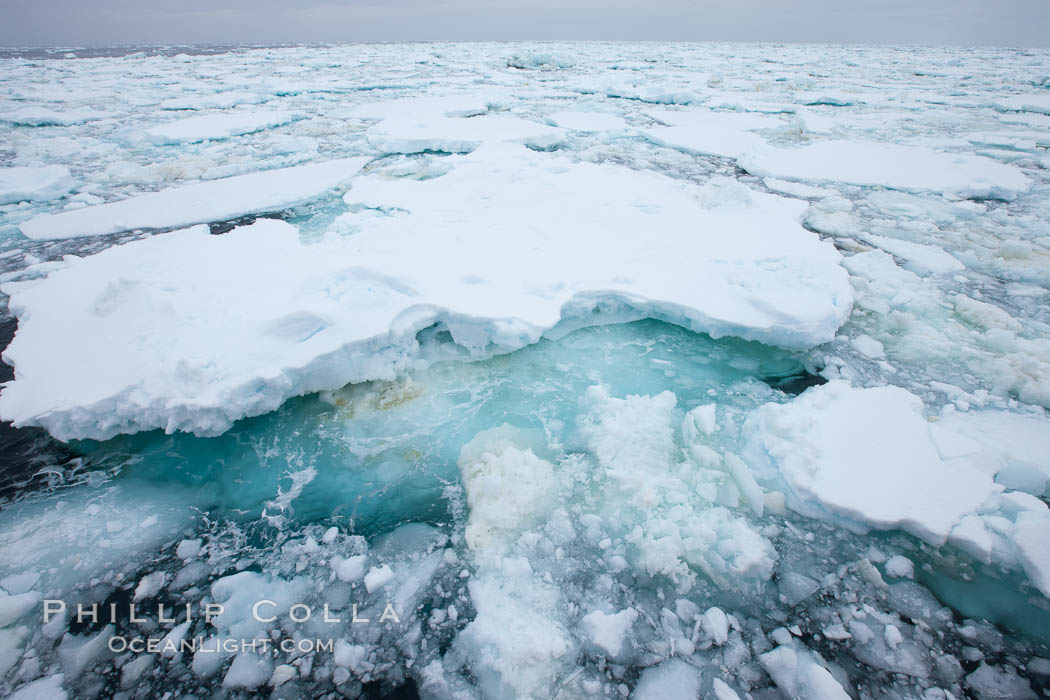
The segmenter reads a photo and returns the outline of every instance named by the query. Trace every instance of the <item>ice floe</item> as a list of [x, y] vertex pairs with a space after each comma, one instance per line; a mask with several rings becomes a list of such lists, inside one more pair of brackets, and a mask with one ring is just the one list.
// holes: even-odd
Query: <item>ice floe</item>
[[254, 92], [238, 91], [226, 91], [211, 94], [191, 95], [170, 98], [162, 101], [159, 106], [165, 110], [191, 110], [226, 109], [243, 104], [255, 104], [265, 101], [266, 96]]
[[[1031, 698], [1050, 689], [1048, 495], [1050, 221], [1045, 95], [1050, 69], [1046, 51], [735, 44], [439, 44], [61, 51], [34, 59], [5, 56], [0, 126], [4, 166], [20, 173], [0, 207], [0, 271], [19, 325], [9, 356], [18, 366], [0, 405], [66, 436], [171, 428], [61, 446], [39, 430], [4, 428], [17, 439], [1, 478], [0, 602], [0, 693], [19, 698], [162, 694], [368, 695], [416, 691], [424, 698], [820, 697]], [[162, 641], [336, 638], [335, 649], [288, 653], [110, 653], [110, 639], [145, 634]], [[174, 622], [78, 624], [74, 604], [205, 605], [222, 600], [227, 612], [212, 621], [178, 611]], [[263, 215], [288, 217], [226, 232], [162, 230]], [[271, 110], [297, 116], [296, 123], [228, 137]], [[187, 140], [145, 137], [147, 129], [174, 127], [193, 110]], [[39, 607], [50, 596], [66, 597], [71, 609], [42, 625]], [[279, 620], [253, 620], [250, 601], [274, 600]], [[350, 624], [351, 615], [378, 620], [389, 600], [402, 623]], [[292, 601], [312, 606], [315, 617], [299, 626], [287, 619]], [[322, 605], [344, 622], [326, 627]]]
[[[937, 422], [928, 421], [922, 401], [899, 387], [854, 388], [839, 380], [809, 390], [789, 404], [767, 404], [749, 417], [750, 444], [748, 454], [764, 482], [785, 488], [792, 508], [813, 517], [831, 518], [847, 526], [902, 529], [937, 546], [949, 542], [983, 559], [996, 554], [1002, 564], [1021, 566], [1042, 594], [1050, 596], [1050, 559], [1038, 545], [1037, 529], [1050, 526], [1050, 509], [1036, 497], [1022, 491], [1007, 491], [994, 478], [1001, 473], [1024, 475], [1032, 466], [1016, 458], [1017, 449], [1004, 444], [1007, 434], [1022, 435], [1033, 427], [1024, 416], [970, 414]], [[1013, 484], [1042, 495], [1046, 475], [1028, 473]], [[1036, 421], [1045, 430], [1046, 420]]]
[[736, 159], [749, 152], [766, 147], [766, 140], [755, 131], [781, 128], [786, 124], [776, 116], [744, 112], [704, 111], [672, 111], [650, 112], [651, 116], [668, 125], [645, 130], [644, 135], [655, 143], [683, 150], [690, 153]]
[[408, 153], [429, 152], [464, 153], [472, 151], [485, 142], [510, 142], [521, 143], [540, 150], [548, 150], [564, 143], [564, 131], [558, 128], [508, 115], [495, 114], [469, 118], [428, 116], [416, 117], [390, 117], [369, 128], [366, 134], [369, 144], [382, 153]]
[[47, 165], [38, 167], [22, 167], [0, 168], [0, 205], [28, 201], [47, 201], [61, 197], [69, 192], [75, 184], [68, 169], [60, 165]]
[[96, 120], [105, 119], [116, 116], [112, 113], [91, 109], [78, 109], [61, 111], [40, 107], [24, 107], [13, 111], [0, 114], [0, 121], [23, 126], [68, 126]]
[[[737, 182], [713, 182], [700, 188], [610, 165], [578, 164], [517, 146], [495, 145], [459, 159], [450, 173], [425, 181], [391, 180], [378, 176], [358, 177], [345, 199], [367, 228], [346, 238], [333, 234], [317, 245], [302, 245], [293, 226], [268, 220], [215, 238], [202, 228], [160, 235], [77, 260], [40, 282], [5, 288], [22, 325], [4, 357], [16, 366], [16, 379], [0, 397], [2, 415], [20, 425], [43, 425], [60, 438], [101, 437], [153, 428], [217, 435], [238, 418], [273, 410], [291, 396], [392, 375], [411, 361], [416, 332], [436, 322], [446, 326], [457, 343], [476, 352], [517, 349], [554, 330], [653, 314], [714, 336], [731, 335], [802, 349], [830, 339], [849, 312], [852, 298], [838, 252], [796, 223], [803, 203], [753, 191]], [[301, 200], [347, 179], [363, 162], [351, 159], [205, 183], [39, 219], [22, 226], [27, 234], [45, 237], [185, 223], [185, 218], [218, 219]], [[79, 349], [48, 341], [59, 327], [107, 339]], [[230, 199], [212, 199], [219, 190], [232, 192]]]
[[776, 467], [779, 477], [783, 479], [795, 506], [819, 516], [821, 507], [850, 521], [878, 528], [899, 527], [939, 545], [946, 541], [954, 525], [998, 492], [989, 476], [966, 460], [953, 463], [939, 453], [919, 399], [897, 387], [855, 389], [838, 380], [810, 390], [788, 405], [769, 405], [754, 415], [756, 455], [761, 449]]
[[352, 177], [370, 160], [366, 157], [335, 160], [258, 172], [227, 178], [190, 184], [136, 196], [124, 200], [51, 214], [43, 214], [20, 225], [21, 231], [26, 237], [36, 240], [58, 239], [116, 233], [134, 229], [164, 229], [206, 222], [220, 222], [251, 214], [272, 212], [309, 201], [334, 188], [347, 185]]
[[991, 159], [966, 153], [948, 153], [926, 147], [852, 140], [818, 142], [797, 148], [755, 148], [741, 158], [740, 165], [752, 174], [795, 180], [822, 182], [839, 182], [904, 190], [941, 192], [963, 198], [1012, 200], [1031, 186], [1031, 180], [1015, 166], [999, 163]]
[[181, 119], [153, 126], [145, 130], [146, 137], [155, 143], [162, 144], [192, 143], [204, 141], [223, 139], [239, 135], [247, 134], [290, 123], [298, 117], [294, 113], [278, 111], [232, 111], [227, 113], [209, 114]]
[[548, 118], [555, 126], [574, 131], [587, 133], [600, 132], [614, 132], [623, 131], [628, 126], [625, 120], [617, 115], [598, 112], [586, 112], [562, 111], [551, 114]]

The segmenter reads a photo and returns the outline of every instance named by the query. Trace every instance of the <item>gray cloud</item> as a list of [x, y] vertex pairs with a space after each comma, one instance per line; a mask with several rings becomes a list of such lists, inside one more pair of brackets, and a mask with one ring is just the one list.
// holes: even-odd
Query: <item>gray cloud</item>
[[571, 6], [552, 0], [385, 0], [168, 0], [0, 0], [0, 44], [8, 46], [141, 44], [164, 43], [249, 43], [334, 41], [593, 39], [626, 40], [696, 40], [1050, 46], [1050, 3], [1045, 0], [1006, 0], [996, 3], [973, 0], [627, 0], [579, 0]]

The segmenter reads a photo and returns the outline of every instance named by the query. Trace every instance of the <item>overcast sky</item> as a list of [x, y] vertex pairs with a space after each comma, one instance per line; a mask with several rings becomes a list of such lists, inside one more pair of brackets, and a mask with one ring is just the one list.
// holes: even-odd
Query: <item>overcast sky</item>
[[270, 43], [326, 41], [585, 39], [636, 40], [694, 40], [1050, 46], [1050, 0], [576, 0], [229, 0], [0, 0], [0, 46], [151, 44], [162, 43]]

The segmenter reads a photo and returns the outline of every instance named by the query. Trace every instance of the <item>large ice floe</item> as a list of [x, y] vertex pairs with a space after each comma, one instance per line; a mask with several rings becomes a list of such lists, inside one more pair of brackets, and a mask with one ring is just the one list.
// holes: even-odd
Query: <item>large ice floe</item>
[[[798, 224], [804, 205], [726, 180], [696, 186], [612, 165], [575, 164], [563, 158], [497, 143], [452, 161], [450, 173], [423, 181], [373, 176], [357, 178], [345, 198], [351, 209], [339, 222], [356, 232], [346, 238], [335, 233], [312, 245], [303, 245], [293, 225], [265, 220], [214, 238], [204, 227], [160, 235], [77, 260], [43, 280], [15, 283], [6, 289], [22, 327], [4, 357], [16, 367], [16, 379], [0, 396], [0, 412], [18, 425], [40, 425], [59, 438], [100, 438], [159, 427], [213, 436], [229, 428], [233, 420], [273, 410], [291, 396], [374, 379], [390, 379], [413, 362], [417, 331], [440, 323], [458, 344], [477, 353], [514, 350], [558, 329], [653, 315], [714, 336], [730, 335], [803, 349], [831, 339], [850, 310], [851, 292], [837, 252]], [[107, 340], [85, 348], [53, 343], [49, 339], [72, 328]], [[163, 211], [143, 208], [143, 216], [171, 223]], [[351, 164], [327, 164], [336, 177]], [[98, 215], [124, 203], [97, 206]]]
[[983, 156], [947, 153], [924, 147], [859, 141], [837, 141], [831, 140], [797, 148], [757, 149], [744, 155], [740, 164], [751, 173], [791, 179], [879, 186], [904, 190], [930, 190], [965, 198], [1012, 200], [1030, 187], [1030, 180], [1018, 169]]
[[840, 699], [1038, 698], [1050, 692], [1050, 200], [1046, 51], [687, 44], [451, 44], [0, 52], [0, 288], [5, 302], [0, 442], [0, 695], [18, 698], [294, 697]]

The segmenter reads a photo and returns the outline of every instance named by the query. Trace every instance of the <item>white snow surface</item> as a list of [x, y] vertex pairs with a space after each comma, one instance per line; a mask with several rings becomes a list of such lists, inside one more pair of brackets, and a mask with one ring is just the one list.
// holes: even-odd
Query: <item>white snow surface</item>
[[232, 90], [209, 94], [191, 95], [170, 98], [162, 101], [159, 106], [165, 110], [203, 110], [215, 108], [220, 109], [226, 109], [243, 104], [256, 104], [265, 100], [265, 96], [252, 92]]
[[369, 128], [366, 134], [369, 144], [382, 153], [411, 153], [428, 152], [467, 153], [476, 149], [484, 142], [511, 142], [524, 144], [540, 150], [547, 150], [564, 142], [564, 130], [513, 116], [500, 114], [479, 116], [470, 118], [437, 116], [425, 114], [414, 116], [396, 116], [388, 118]]
[[77, 109], [60, 111], [48, 108], [31, 106], [21, 108], [10, 112], [0, 113], [0, 121], [23, 126], [69, 126], [116, 116], [112, 113], [91, 109]]
[[437, 117], [474, 117], [487, 113], [490, 102], [499, 100], [497, 95], [466, 94], [419, 97], [410, 97], [388, 100], [379, 100], [357, 106], [350, 111], [351, 116], [362, 119], [379, 120], [394, 118], [408, 118], [424, 116]]
[[47, 165], [38, 167], [20, 167], [0, 168], [0, 205], [25, 201], [46, 201], [62, 197], [72, 189], [74, 182], [67, 167], [59, 165]]
[[[0, 200], [0, 278], [19, 315], [16, 380], [0, 394], [0, 416], [13, 406], [74, 435], [164, 428], [220, 432], [239, 416], [279, 407], [283, 397], [364, 378], [388, 378], [293, 402], [216, 440], [152, 434], [95, 445], [73, 460], [58, 448], [32, 455], [34, 474], [0, 513], [0, 695], [22, 698], [98, 695], [101, 682], [159, 695], [190, 683], [207, 695], [221, 684], [318, 697], [376, 680], [390, 688], [412, 678], [423, 698], [794, 697], [1036, 697], [1050, 675], [1045, 618], [1050, 591], [1050, 313], [1049, 51], [956, 48], [578, 42], [523, 45], [448, 42], [183, 50], [7, 52], [0, 60], [0, 178], [16, 176]], [[336, 607], [335, 654], [212, 654], [159, 659], [105, 653], [112, 628], [73, 634], [69, 612], [41, 625], [39, 600], [104, 601], [121, 588], [148, 607], [158, 598], [227, 604], [219, 621], [154, 630], [168, 639], [313, 633], [285, 622], [292, 601]], [[649, 315], [697, 329], [812, 350], [798, 352], [705, 338], [652, 322], [568, 332]], [[797, 220], [841, 250], [854, 311], [834, 318], [842, 296], [814, 234], [799, 234]], [[220, 236], [171, 229], [287, 210], [294, 227], [270, 220]], [[736, 224], [767, 230], [770, 258], [732, 253]], [[351, 625], [346, 600], [376, 621], [386, 599], [395, 602], [404, 624]], [[448, 506], [452, 517], [438, 531], [415, 523], [381, 535], [392, 522]], [[797, 360], [833, 383], [792, 395]], [[257, 625], [249, 608], [261, 597], [278, 601], [278, 624]], [[294, 165], [365, 157], [327, 178]], [[272, 111], [296, 116], [294, 125], [254, 128], [249, 118]], [[728, 223], [725, 251], [707, 240], [720, 210]], [[807, 200], [789, 209], [748, 186]], [[146, 130], [181, 125], [186, 138], [149, 138]], [[791, 299], [814, 289], [809, 316]], [[242, 525], [265, 543], [245, 552]], [[484, 360], [545, 336], [552, 341]], [[818, 630], [830, 643], [804, 647]]]
[[[653, 314], [714, 336], [733, 335], [801, 349], [829, 340], [850, 310], [852, 297], [838, 252], [796, 223], [804, 203], [753, 191], [738, 183], [722, 181], [699, 187], [611, 165], [578, 164], [517, 146], [496, 144], [457, 159], [451, 173], [425, 181], [390, 180], [379, 176], [358, 178], [345, 199], [369, 226], [348, 238], [332, 234], [316, 245], [302, 245], [293, 225], [266, 219], [215, 238], [202, 227], [159, 235], [75, 260], [43, 280], [5, 286], [22, 327], [4, 357], [16, 366], [16, 378], [0, 396], [0, 414], [19, 425], [41, 425], [58, 438], [102, 437], [154, 428], [215, 436], [238, 418], [272, 411], [291, 396], [392, 375], [410, 361], [417, 330], [443, 322], [459, 345], [479, 351], [522, 348], [565, 321], [572, 327], [596, 322], [584, 316], [601, 306], [613, 321]], [[230, 217], [288, 180], [303, 186], [280, 194], [294, 200], [339, 181], [362, 165], [360, 158], [302, 167], [294, 173], [267, 173], [194, 186], [143, 197], [175, 204], [226, 187], [243, 199], [219, 204]], [[54, 215], [51, 234], [74, 231], [78, 221], [95, 223], [99, 232], [117, 229], [114, 209], [141, 214], [140, 226], [174, 224], [192, 214], [140, 206], [134, 200]], [[51, 342], [56, 333], [73, 332], [101, 340], [88, 346]], [[265, 194], [245, 187], [248, 177], [274, 187]], [[306, 177], [317, 169], [329, 180]]]
[[43, 214], [22, 224], [20, 228], [25, 236], [35, 241], [117, 233], [138, 228], [151, 229], [173, 228], [199, 223], [228, 220], [254, 213], [269, 212], [312, 200], [327, 191], [346, 184], [370, 159], [366, 157], [357, 157], [263, 171], [221, 179], [184, 185], [113, 202], [52, 214]]
[[1032, 182], [1019, 168], [978, 155], [944, 152], [929, 147], [859, 140], [821, 141], [800, 147], [783, 148], [755, 147], [740, 159], [740, 166], [758, 176], [829, 183], [838, 182], [910, 191], [933, 191], [966, 198], [988, 198], [1012, 200], [1030, 188]]
[[749, 423], [754, 428], [753, 453], [759, 463], [766, 460], [774, 464], [796, 507], [804, 513], [818, 514], [821, 509], [873, 528], [901, 528], [936, 545], [945, 543], [954, 525], [1000, 491], [986, 472], [974, 466], [969, 459], [939, 453], [920, 399], [898, 387], [856, 388], [838, 380], [808, 390], [789, 404], [768, 404], [755, 412]]
[[755, 131], [781, 128], [787, 124], [776, 116], [747, 112], [712, 111], [708, 110], [684, 111], [654, 110], [650, 115], [668, 126], [658, 126], [644, 131], [645, 136], [655, 143], [695, 154], [735, 159], [753, 151], [766, 147], [766, 140]]
[[145, 130], [146, 137], [158, 144], [191, 143], [212, 140], [218, 140], [240, 135], [247, 134], [290, 123], [298, 117], [294, 113], [283, 111], [262, 111], [246, 110], [194, 116], [159, 124]]
[[[934, 545], [952, 544], [979, 558], [1022, 569], [1044, 596], [1050, 597], [1050, 562], [1045, 535], [1050, 527], [1050, 509], [1042, 500], [1022, 490], [1005, 490], [1010, 486], [1042, 495], [1045, 481], [1046, 459], [1029, 462], [1025, 459], [1038, 442], [1016, 448], [1005, 439], [1011, 434], [1023, 440], [1026, 431], [1045, 426], [1045, 421], [1002, 413], [964, 415], [955, 420], [929, 421], [921, 399], [898, 387], [856, 388], [838, 379], [810, 389], [789, 404], [766, 404], [748, 417], [749, 456], [763, 480], [786, 490], [791, 507], [805, 515], [832, 520], [864, 532], [867, 528], [904, 530]], [[999, 483], [994, 479], [1005, 472], [1021, 483]]]
[[578, 132], [615, 132], [622, 131], [628, 128], [627, 122], [623, 118], [616, 115], [598, 112], [562, 111], [550, 115], [549, 119], [555, 126]]

